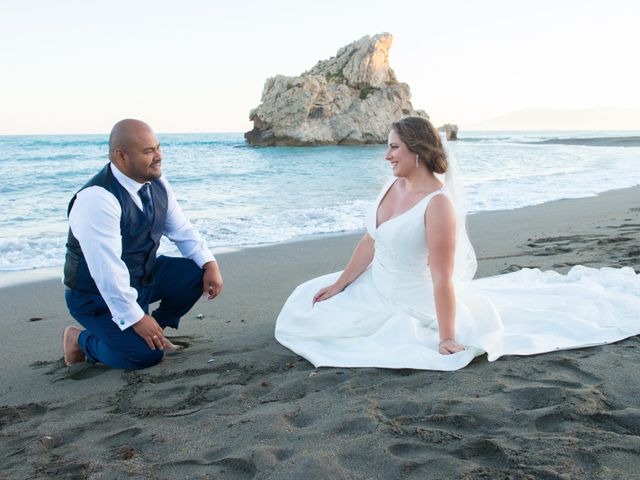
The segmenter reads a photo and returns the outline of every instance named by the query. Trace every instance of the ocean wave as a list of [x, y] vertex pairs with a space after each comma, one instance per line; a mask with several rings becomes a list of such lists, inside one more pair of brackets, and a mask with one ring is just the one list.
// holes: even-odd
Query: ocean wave
[[469, 143], [478, 143], [499, 142], [510, 141], [514, 137], [507, 136], [499, 137], [501, 136], [489, 137], [469, 137], [459, 136], [456, 142]]
[[240, 246], [257, 245], [291, 240], [312, 235], [346, 232], [360, 229], [364, 227], [364, 218], [369, 202], [364, 200], [356, 200], [346, 204], [316, 208], [309, 208], [293, 209], [257, 215], [248, 214], [231, 216], [221, 216], [217, 218], [195, 219], [193, 223], [211, 247]]
[[[167, 160], [165, 170], [183, 209], [213, 249], [238, 248], [294, 240], [310, 236], [354, 231], [363, 228], [366, 209], [390, 174], [389, 163], [384, 161], [384, 146], [295, 148], [238, 148], [243, 141], [241, 134], [195, 134], [161, 135]], [[591, 149], [562, 144], [539, 148], [540, 141], [573, 139], [592, 144], [602, 138], [627, 141], [640, 137], [623, 132], [463, 132], [471, 137], [450, 144], [450, 149], [460, 164], [468, 190], [467, 205], [475, 212], [533, 205], [560, 198], [583, 197], [607, 190], [640, 184], [636, 150], [623, 148]], [[60, 266], [64, 260], [67, 224], [66, 209], [72, 194], [105, 163], [106, 136], [22, 137], [0, 137], [0, 170], [3, 180], [0, 190], [0, 272]], [[172, 245], [165, 241], [162, 252], [176, 251]], [[21, 159], [11, 159], [11, 155], [23, 155]]]
[[[192, 222], [210, 248], [217, 249], [228, 247], [244, 247], [288, 241], [309, 236], [353, 231], [363, 228], [365, 212], [369, 202], [364, 200], [356, 200], [347, 204], [317, 208], [293, 209], [261, 215], [250, 214], [222, 215], [218, 217], [196, 218]], [[38, 268], [56, 267], [62, 265], [65, 253], [66, 231], [59, 230], [4, 237], [0, 239], [0, 271], [17, 271]], [[175, 246], [164, 237], [159, 251], [163, 254], [177, 252]], [[208, 212], [217, 210], [212, 208]]]
[[104, 147], [108, 146], [108, 140], [103, 136], [97, 136], [94, 138], [79, 138], [75, 139], [68, 136], [53, 137], [45, 136], [2, 136], [0, 139], [4, 145], [10, 145], [15, 148], [29, 149], [34, 148], [39, 149], [45, 147], [84, 147], [89, 146]]
[[64, 261], [66, 234], [47, 232], [38, 234], [25, 236], [23, 235], [10, 238], [4, 238], [0, 239], [0, 271], [8, 272], [60, 266]]
[[171, 140], [162, 142], [162, 147], [166, 148], [169, 147], [176, 147], [189, 145], [187, 146], [191, 147], [231, 147], [235, 146], [236, 142], [231, 142], [227, 140], [199, 141], [198, 140], [194, 141], [185, 139], [186, 140]]
[[553, 138], [539, 141], [525, 142], [519, 142], [524, 143], [542, 145], [566, 145], [587, 146], [610, 147], [640, 147], [640, 136], [627, 136], [625, 137], [603, 137], [581, 138], [577, 137], [569, 138]]

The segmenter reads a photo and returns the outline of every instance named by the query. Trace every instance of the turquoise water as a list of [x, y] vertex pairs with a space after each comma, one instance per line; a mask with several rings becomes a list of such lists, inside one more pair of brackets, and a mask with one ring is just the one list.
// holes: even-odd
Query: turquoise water
[[[391, 172], [384, 158], [385, 146], [280, 148], [249, 148], [239, 133], [224, 134], [159, 134], [164, 151], [163, 171], [170, 181], [184, 210], [214, 250], [257, 245], [292, 240], [314, 235], [352, 231], [362, 228], [365, 210]], [[636, 132], [462, 132], [460, 141], [451, 143], [451, 150], [458, 160], [465, 175], [471, 212], [522, 207], [562, 198], [590, 196], [606, 190], [640, 185], [640, 147], [604, 147], [529, 143], [555, 138], [613, 137], [640, 135]], [[63, 135], [59, 136], [0, 136], [0, 273], [62, 266], [67, 227], [66, 206], [74, 192], [107, 162], [107, 135]], [[169, 243], [161, 247], [163, 252], [173, 252]]]

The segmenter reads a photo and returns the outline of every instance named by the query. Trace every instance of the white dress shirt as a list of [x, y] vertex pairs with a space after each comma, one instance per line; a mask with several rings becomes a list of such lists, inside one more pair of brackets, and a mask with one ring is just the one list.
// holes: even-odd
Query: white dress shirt
[[[121, 207], [116, 197], [104, 188], [97, 186], [91, 186], [79, 192], [69, 215], [70, 229], [80, 245], [91, 275], [100, 293], [110, 310], [114, 321], [120, 329], [124, 330], [139, 321], [145, 314], [136, 301], [138, 292], [130, 285], [130, 274], [122, 258], [122, 239], [120, 231]], [[168, 209], [163, 234], [176, 245], [184, 257], [193, 260], [200, 268], [206, 263], [215, 259], [201, 237], [183, 213], [167, 180], [163, 175], [160, 179], [167, 191]], [[116, 179], [128, 192], [136, 205], [143, 211], [143, 204], [137, 192], [143, 185], [123, 174], [114, 164], [110, 164], [111, 171]]]

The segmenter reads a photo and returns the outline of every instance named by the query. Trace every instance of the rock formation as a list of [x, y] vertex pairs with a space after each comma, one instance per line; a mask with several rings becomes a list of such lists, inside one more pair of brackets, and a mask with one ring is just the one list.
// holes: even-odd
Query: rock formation
[[265, 146], [347, 145], [360, 144], [386, 143], [389, 129], [392, 122], [405, 115], [419, 115], [429, 118], [424, 111], [415, 111], [410, 101], [410, 90], [407, 84], [398, 82], [388, 62], [388, 52], [392, 42], [392, 36], [386, 32], [372, 37], [367, 36], [340, 49], [335, 57], [318, 62], [311, 70], [295, 77], [278, 75], [267, 80], [262, 95], [262, 103], [250, 112], [250, 118], [254, 123], [254, 129], [244, 134], [250, 145]]
[[444, 131], [446, 136], [447, 140], [454, 141], [458, 139], [457, 134], [458, 136], [458, 127], [456, 124], [452, 124], [446, 123], [448, 124], [445, 124], [439, 128], [440, 131]]

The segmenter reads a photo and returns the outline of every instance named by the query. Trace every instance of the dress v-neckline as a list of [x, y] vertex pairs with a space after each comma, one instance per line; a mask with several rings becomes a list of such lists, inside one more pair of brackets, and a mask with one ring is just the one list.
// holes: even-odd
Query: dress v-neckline
[[382, 194], [382, 195], [376, 206], [375, 213], [374, 221], [375, 231], [377, 231], [384, 225], [389, 222], [393, 220], [401, 217], [407, 214], [414, 209], [427, 198], [433, 194], [440, 191], [444, 189], [444, 185], [440, 188], [431, 192], [427, 193], [423, 198], [418, 201], [413, 205], [403, 212], [397, 215], [393, 216], [382, 222], [378, 225], [378, 216], [379, 208], [382, 203], [393, 186], [398, 180], [396, 177], [393, 181]]

